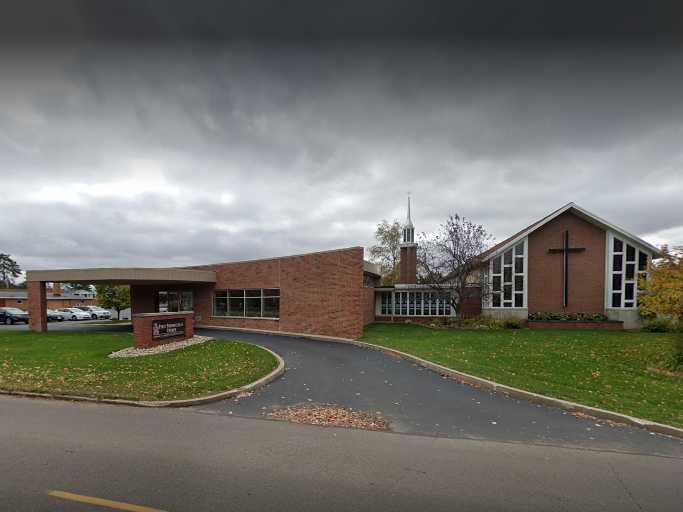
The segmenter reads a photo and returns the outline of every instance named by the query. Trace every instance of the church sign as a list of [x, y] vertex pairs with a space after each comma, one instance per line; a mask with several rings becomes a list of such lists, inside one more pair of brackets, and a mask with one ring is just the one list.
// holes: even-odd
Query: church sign
[[152, 325], [152, 339], [156, 340], [165, 338], [183, 336], [185, 335], [185, 318], [173, 318], [171, 319], [167, 319], [155, 320]]

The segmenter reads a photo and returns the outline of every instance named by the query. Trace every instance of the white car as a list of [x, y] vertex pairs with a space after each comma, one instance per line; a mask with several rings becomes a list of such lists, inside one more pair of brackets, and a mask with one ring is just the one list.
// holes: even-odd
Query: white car
[[111, 319], [111, 312], [103, 308], [96, 306], [80, 306], [77, 308], [88, 313], [89, 313], [92, 319]]
[[65, 320], [91, 320], [91, 315], [90, 313], [74, 307], [72, 308], [63, 308], [58, 310], [59, 314], [63, 315]]

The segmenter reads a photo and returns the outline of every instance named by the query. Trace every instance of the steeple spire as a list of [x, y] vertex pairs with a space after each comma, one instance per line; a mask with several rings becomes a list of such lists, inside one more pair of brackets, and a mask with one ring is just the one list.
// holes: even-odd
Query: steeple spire
[[406, 222], [403, 228], [403, 235], [402, 244], [414, 244], [414, 226], [412, 222], [411, 215], [411, 201], [410, 194], [408, 194], [408, 198], [407, 215]]
[[411, 199], [410, 194], [409, 192], [408, 197], [407, 215], [406, 226], [414, 227], [413, 226], [411, 216]]

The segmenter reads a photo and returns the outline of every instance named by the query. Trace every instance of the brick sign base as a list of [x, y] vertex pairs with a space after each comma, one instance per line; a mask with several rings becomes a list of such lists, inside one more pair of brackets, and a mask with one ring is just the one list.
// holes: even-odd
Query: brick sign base
[[168, 343], [192, 338], [194, 334], [193, 325], [194, 312], [191, 311], [187, 312], [163, 313], [142, 313], [133, 315], [134, 346], [137, 348], [148, 348]]

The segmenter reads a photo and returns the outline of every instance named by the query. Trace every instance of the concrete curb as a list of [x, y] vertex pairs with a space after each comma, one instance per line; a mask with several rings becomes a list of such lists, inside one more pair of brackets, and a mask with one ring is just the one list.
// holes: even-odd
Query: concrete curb
[[285, 373], [285, 363], [282, 357], [268, 348], [253, 344], [273, 355], [278, 363], [275, 369], [260, 379], [240, 387], [211, 395], [188, 399], [159, 401], [141, 401], [118, 399], [86, 397], [80, 396], [5, 390], [0, 390], [0, 394], [36, 398], [42, 398], [75, 401], [102, 403], [108, 404], [156, 408], [183, 407], [198, 405], [230, 398], [242, 393], [254, 391], [263, 387], [277, 379]]
[[503, 393], [512, 397], [551, 407], [555, 407], [572, 412], [577, 412], [600, 419], [608, 420], [644, 429], [649, 431], [674, 437], [683, 438], [683, 429], [612, 411], [585, 405], [561, 399], [546, 396], [499, 383], [449, 368], [401, 351], [365, 342], [345, 338], [281, 332], [206, 326], [197, 326], [197, 328], [237, 331], [254, 332], [304, 338], [315, 340], [348, 344], [392, 354], [465, 384], [482, 389]]

